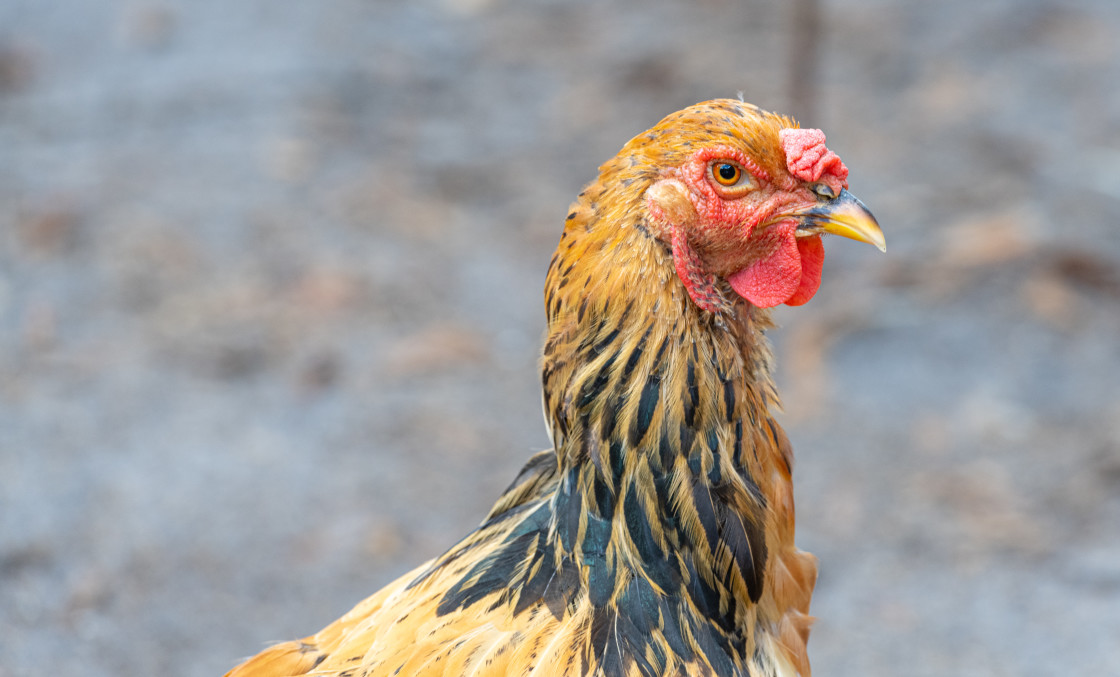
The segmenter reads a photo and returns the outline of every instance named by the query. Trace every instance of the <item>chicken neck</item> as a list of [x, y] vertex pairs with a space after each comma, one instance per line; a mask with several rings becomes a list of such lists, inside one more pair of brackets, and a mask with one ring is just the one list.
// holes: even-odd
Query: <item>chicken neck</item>
[[592, 185], [575, 205], [545, 283], [549, 328], [542, 365], [543, 400], [556, 449], [559, 482], [554, 501], [551, 529], [556, 548], [581, 564], [591, 604], [645, 612], [651, 602], [680, 604], [679, 613], [716, 625], [711, 635], [731, 656], [752, 649], [758, 630], [775, 634], [788, 607], [807, 614], [812, 577], [802, 571], [791, 586], [788, 553], [794, 553], [790, 445], [770, 412], [779, 404], [770, 373], [771, 355], [763, 331], [771, 326], [768, 312], [750, 305], [728, 290], [732, 312], [715, 315], [692, 304], [670, 261], [671, 252], [647, 232], [637, 203], [606, 224], [596, 205], [604, 190]]

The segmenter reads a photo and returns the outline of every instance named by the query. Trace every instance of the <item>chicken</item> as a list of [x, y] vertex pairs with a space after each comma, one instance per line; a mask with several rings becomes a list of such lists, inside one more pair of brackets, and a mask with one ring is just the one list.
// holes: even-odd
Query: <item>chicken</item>
[[830, 233], [884, 247], [883, 234], [867, 209], [847, 191], [847, 167], [825, 145], [824, 134], [737, 100], [715, 100], [676, 112], [627, 143], [574, 202], [547, 275], [545, 294], [548, 329], [542, 360], [543, 405], [555, 449], [533, 455], [478, 528], [441, 556], [409, 572], [315, 635], [269, 648], [230, 672], [229, 677], [296, 675], [380, 676], [743, 675], [752, 677], [810, 675], [806, 650], [817, 559], [795, 547], [791, 444], [773, 417], [779, 402], [771, 376], [771, 352], [763, 332], [772, 327], [769, 307], [807, 303], [820, 285], [824, 252], [820, 236]]

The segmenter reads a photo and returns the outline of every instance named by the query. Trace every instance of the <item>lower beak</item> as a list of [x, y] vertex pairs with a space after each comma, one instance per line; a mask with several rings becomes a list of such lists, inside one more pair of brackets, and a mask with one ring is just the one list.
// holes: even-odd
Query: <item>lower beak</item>
[[874, 216], [860, 200], [844, 189], [837, 197], [822, 203], [788, 214], [800, 220], [795, 234], [802, 236], [827, 233], [871, 244], [885, 252], [885, 237]]

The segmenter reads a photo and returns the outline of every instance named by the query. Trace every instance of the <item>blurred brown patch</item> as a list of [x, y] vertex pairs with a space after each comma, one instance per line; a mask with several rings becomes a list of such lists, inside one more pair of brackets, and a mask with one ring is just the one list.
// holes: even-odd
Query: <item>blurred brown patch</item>
[[1120, 301], [1120, 267], [1116, 262], [1089, 252], [1061, 250], [1050, 250], [1041, 253], [1022, 289], [1023, 302], [1035, 317], [1058, 329], [1077, 328], [1096, 308], [1096, 301]]
[[940, 246], [934, 257], [936, 265], [948, 268], [967, 269], [995, 266], [1021, 258], [1034, 250], [1035, 246], [1029, 235], [1034, 220], [1032, 216], [1016, 209], [1012, 209], [950, 224], [940, 232]]
[[43, 256], [55, 256], [72, 250], [76, 243], [80, 220], [80, 216], [76, 211], [64, 206], [56, 206], [28, 214], [18, 223], [18, 233], [21, 244], [31, 253]]
[[104, 569], [88, 566], [76, 575], [70, 585], [69, 594], [65, 609], [68, 622], [74, 622], [76, 616], [86, 611], [105, 608], [113, 600], [115, 588], [114, 582]]
[[298, 384], [301, 389], [307, 392], [317, 392], [325, 389], [335, 384], [339, 377], [341, 370], [340, 358], [335, 354], [325, 352], [314, 355], [303, 365], [298, 378]]
[[1061, 279], [1088, 292], [1096, 293], [1115, 298], [1120, 298], [1120, 267], [1116, 262], [1086, 251], [1054, 251], [1047, 257], [1046, 266], [1049, 272]]
[[324, 313], [334, 313], [353, 306], [359, 301], [363, 287], [362, 281], [352, 274], [344, 271], [325, 268], [318, 268], [307, 272], [300, 277], [291, 292], [291, 301], [298, 307]]
[[25, 90], [32, 85], [35, 75], [35, 60], [31, 50], [23, 46], [15, 44], [0, 44], [0, 94], [13, 93]]
[[1072, 328], [1082, 316], [1079, 308], [1080, 300], [1074, 288], [1067, 281], [1049, 271], [1043, 269], [1030, 276], [1022, 288], [1022, 297], [1024, 304], [1036, 318], [1058, 329]]
[[160, 3], [149, 2], [128, 7], [120, 16], [118, 30], [124, 41], [131, 46], [151, 50], [166, 48], [173, 38], [178, 22], [178, 16], [175, 9], [168, 5]]
[[387, 375], [394, 378], [402, 378], [416, 375], [438, 373], [461, 365], [482, 363], [490, 358], [488, 344], [483, 335], [475, 330], [455, 324], [437, 324], [399, 340], [388, 348], [383, 357]]

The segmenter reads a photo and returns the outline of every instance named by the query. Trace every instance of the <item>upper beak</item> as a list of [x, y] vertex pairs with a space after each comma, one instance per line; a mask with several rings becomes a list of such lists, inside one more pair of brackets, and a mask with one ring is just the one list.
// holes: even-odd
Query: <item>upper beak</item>
[[885, 237], [874, 216], [860, 200], [844, 189], [834, 199], [787, 214], [799, 219], [800, 223], [797, 228], [797, 235], [808, 235], [822, 233], [829, 233], [874, 245], [885, 253]]

